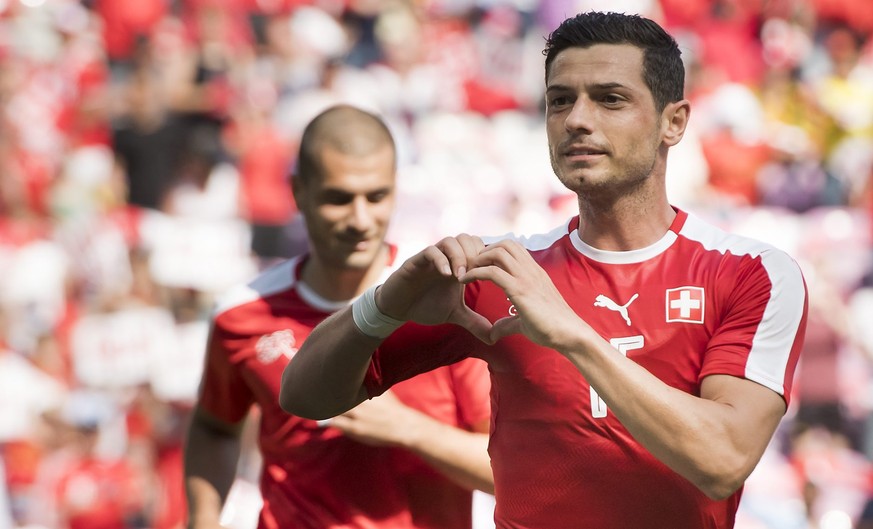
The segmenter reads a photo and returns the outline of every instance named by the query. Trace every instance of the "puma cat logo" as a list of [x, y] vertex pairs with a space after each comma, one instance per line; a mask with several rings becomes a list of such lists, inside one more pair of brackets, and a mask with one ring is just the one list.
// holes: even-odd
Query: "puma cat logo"
[[636, 293], [623, 305], [619, 305], [614, 301], [608, 297], [602, 294], [597, 296], [593, 306], [604, 307], [610, 310], [618, 312], [626, 322], [629, 327], [632, 323], [628, 314], [628, 306], [638, 297], [638, 293]]

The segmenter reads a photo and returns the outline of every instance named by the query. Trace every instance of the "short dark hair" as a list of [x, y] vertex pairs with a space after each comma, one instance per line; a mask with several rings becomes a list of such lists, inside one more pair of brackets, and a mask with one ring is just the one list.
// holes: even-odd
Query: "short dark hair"
[[323, 169], [321, 155], [324, 148], [329, 147], [347, 155], [367, 155], [386, 145], [391, 147], [395, 154], [396, 165], [396, 147], [393, 137], [384, 121], [375, 114], [350, 105], [341, 104], [327, 108], [310, 121], [302, 133], [298, 155], [292, 177], [297, 179], [302, 183], [307, 183], [320, 177]]
[[544, 52], [546, 81], [554, 58], [563, 50], [575, 47], [585, 48], [597, 44], [631, 44], [643, 50], [643, 77], [652, 94], [656, 107], [659, 112], [669, 103], [682, 100], [684, 96], [685, 70], [681, 58], [681, 52], [675, 40], [656, 22], [641, 16], [607, 12], [585, 12], [566, 19], [548, 36]]

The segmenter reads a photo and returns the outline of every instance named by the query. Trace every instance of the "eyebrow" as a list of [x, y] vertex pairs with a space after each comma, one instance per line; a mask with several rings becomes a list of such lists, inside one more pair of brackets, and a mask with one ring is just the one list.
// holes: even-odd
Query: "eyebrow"
[[[358, 192], [334, 187], [327, 187], [323, 188], [321, 192], [325, 194], [329, 194], [345, 196], [353, 196], [358, 194]], [[382, 187], [366, 191], [362, 194], [367, 195], [371, 195], [377, 193], [389, 192], [394, 188], [391, 186], [384, 186]]]
[[[628, 86], [617, 82], [609, 82], [605, 83], [597, 83], [589, 86], [588, 88], [601, 91], [605, 90], [620, 89], [631, 89]], [[548, 85], [545, 92], [558, 91], [573, 91], [572, 87], [562, 84]]]

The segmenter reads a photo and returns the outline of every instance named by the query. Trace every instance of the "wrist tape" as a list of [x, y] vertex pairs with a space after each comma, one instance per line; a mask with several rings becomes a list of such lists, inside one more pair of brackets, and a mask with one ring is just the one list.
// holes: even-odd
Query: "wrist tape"
[[388, 336], [405, 322], [386, 315], [380, 311], [375, 302], [375, 291], [378, 286], [373, 286], [365, 291], [361, 296], [352, 303], [352, 314], [354, 322], [361, 332], [368, 336], [375, 338], [384, 338]]

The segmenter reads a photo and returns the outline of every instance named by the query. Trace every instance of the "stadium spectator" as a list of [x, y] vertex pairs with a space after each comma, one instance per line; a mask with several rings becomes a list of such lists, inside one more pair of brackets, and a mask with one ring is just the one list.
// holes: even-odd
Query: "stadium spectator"
[[35, 521], [39, 524], [54, 523], [65, 529], [122, 529], [128, 527], [141, 527], [145, 525], [150, 489], [147, 479], [149, 472], [136, 464], [132, 452], [114, 454], [103, 441], [119, 417], [115, 404], [105, 393], [87, 390], [73, 391], [62, 406], [47, 418], [54, 426], [60, 445], [45, 468], [43, 485], [47, 493], [40, 501], [40, 517]]
[[224, 137], [240, 173], [240, 213], [251, 225], [251, 246], [253, 253], [267, 263], [272, 263], [278, 258], [287, 258], [298, 254], [305, 250], [305, 236], [295, 234], [302, 231], [290, 187], [286, 177], [292, 162], [293, 145], [282, 135], [271, 119], [278, 97], [278, 90], [267, 78], [249, 84], [247, 88], [248, 97], [240, 103], [234, 112]]
[[676, 41], [655, 22], [638, 16], [590, 12], [568, 18], [550, 35], [546, 47], [546, 126], [552, 165], [559, 180], [578, 197], [579, 215], [545, 235], [489, 241], [466, 235], [446, 238], [409, 259], [379, 287], [372, 287], [350, 306], [315, 329], [285, 369], [279, 401], [287, 411], [316, 419], [331, 417], [378, 395], [411, 376], [464, 359], [481, 358], [489, 362], [495, 406], [489, 448], [494, 469], [497, 527], [625, 527], [733, 528], [744, 481], [754, 469], [786, 411], [806, 322], [806, 292], [800, 268], [787, 254], [771, 245], [722, 231], [668, 204], [665, 177], [668, 150], [682, 139], [691, 107], [683, 95], [684, 69]]
[[398, 249], [384, 242], [395, 199], [396, 148], [387, 127], [376, 116], [349, 106], [337, 106], [320, 113], [304, 131], [293, 184], [295, 199], [306, 221], [311, 251], [269, 268], [251, 282], [221, 299], [214, 313], [201, 390], [189, 430], [185, 455], [185, 469], [191, 529], [218, 528], [222, 507], [236, 474], [244, 422], [254, 404], [261, 411], [258, 442], [263, 455], [261, 487], [264, 502], [258, 526], [263, 529], [290, 527], [321, 529], [335, 527], [464, 529], [472, 526], [472, 489], [490, 490], [492, 477], [486, 447], [489, 410], [487, 373], [483, 362], [473, 359], [440, 369], [396, 386], [393, 392], [333, 419], [329, 425], [287, 414], [277, 406], [281, 373], [315, 324], [344, 306], [392, 268]]
[[182, 143], [186, 129], [181, 119], [171, 112], [161, 88], [161, 79], [155, 72], [151, 63], [144, 59], [145, 63], [136, 69], [119, 84], [123, 100], [121, 106], [124, 110], [114, 119], [112, 143], [119, 169], [125, 178], [127, 189], [127, 202], [133, 206], [158, 210], [162, 208], [168, 190], [174, 182]]

